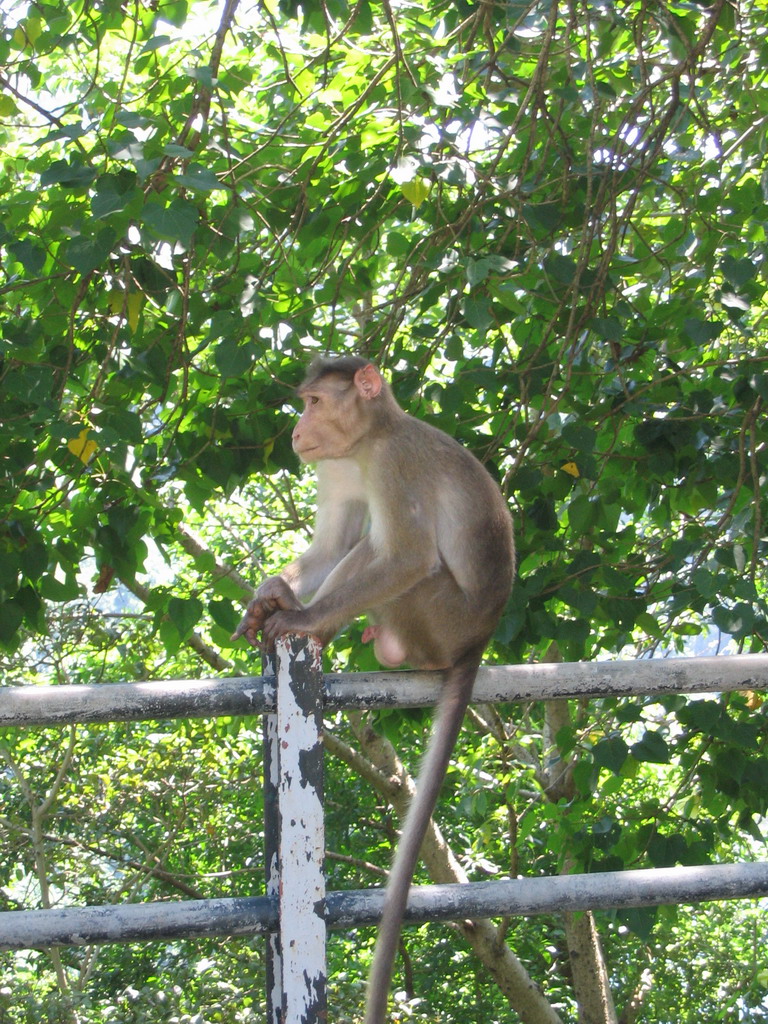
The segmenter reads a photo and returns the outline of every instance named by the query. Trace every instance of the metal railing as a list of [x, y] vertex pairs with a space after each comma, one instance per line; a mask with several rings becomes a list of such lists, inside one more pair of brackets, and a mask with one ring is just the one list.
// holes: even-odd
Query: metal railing
[[[0, 913], [0, 950], [38, 947], [265, 934], [268, 941], [268, 1024], [312, 1024], [326, 1019], [326, 928], [376, 924], [383, 904], [383, 889], [326, 893], [323, 869], [324, 841], [321, 727], [325, 708], [429, 706], [437, 701], [440, 673], [384, 672], [323, 676], [320, 645], [311, 637], [291, 637], [278, 642], [275, 671], [259, 677], [117, 684], [0, 688], [0, 726], [53, 726], [80, 723], [263, 714], [264, 718], [266, 885], [265, 897], [160, 902]], [[409, 922], [539, 914], [554, 911], [637, 907], [768, 895], [768, 863], [742, 863], [412, 887], [407, 913]], [[768, 689], [768, 655], [589, 663], [567, 663], [481, 668], [475, 688], [475, 702], [492, 702]]]

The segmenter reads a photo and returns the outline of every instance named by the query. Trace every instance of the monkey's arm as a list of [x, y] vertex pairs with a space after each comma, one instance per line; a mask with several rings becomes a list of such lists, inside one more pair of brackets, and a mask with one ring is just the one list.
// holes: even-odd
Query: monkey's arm
[[[318, 517], [318, 525], [311, 545], [300, 557], [285, 567], [278, 576], [268, 578], [259, 587], [230, 640], [234, 641], [244, 636], [252, 646], [259, 647], [258, 636], [268, 619], [279, 611], [300, 610], [304, 608], [300, 599], [317, 591], [335, 567], [342, 563], [347, 553], [360, 538], [367, 510], [358, 503], [346, 503], [347, 507], [339, 506], [331, 512], [326, 508], [322, 520]], [[275, 637], [264, 637], [269, 648]]]
[[[316, 592], [334, 569], [356, 545], [362, 536], [368, 513], [368, 507], [364, 499], [357, 466], [348, 460], [333, 460], [318, 466], [318, 507], [312, 543], [302, 555], [285, 567], [278, 576], [269, 578], [260, 585], [231, 639], [236, 640], [244, 636], [253, 647], [259, 646], [258, 636], [267, 620], [278, 611], [298, 610], [303, 607], [300, 599]], [[269, 647], [274, 638], [268, 640]]]
[[298, 598], [306, 598], [320, 589], [327, 578], [361, 539], [367, 515], [367, 505], [358, 501], [337, 502], [331, 507], [324, 505], [319, 507], [312, 542], [305, 552], [281, 571], [280, 576], [292, 589]]
[[398, 526], [409, 531], [409, 544], [398, 547], [385, 541], [376, 544], [375, 532], [364, 537], [335, 567], [307, 606], [300, 610], [280, 610], [270, 617], [264, 628], [264, 639], [271, 645], [278, 636], [288, 632], [311, 633], [326, 642], [338, 629], [363, 612], [371, 611], [392, 601], [432, 573], [439, 566], [439, 553], [427, 519], [426, 525], [418, 516], [411, 517], [403, 509]]
[[317, 509], [312, 542], [305, 552], [281, 571], [280, 575], [300, 599], [317, 591], [334, 568], [355, 546], [362, 537], [368, 512], [368, 508], [358, 466], [350, 459], [335, 459], [321, 462], [317, 467]]

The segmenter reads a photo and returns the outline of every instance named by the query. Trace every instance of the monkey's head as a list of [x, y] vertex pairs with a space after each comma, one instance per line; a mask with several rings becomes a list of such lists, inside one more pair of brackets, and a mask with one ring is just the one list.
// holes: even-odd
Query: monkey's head
[[303, 382], [297, 390], [297, 394], [304, 404], [304, 409], [293, 431], [292, 439], [294, 451], [304, 463], [347, 457], [368, 433], [385, 405], [394, 404], [394, 400], [379, 370], [371, 363], [361, 357], [347, 356], [333, 359], [319, 358], [313, 361]]

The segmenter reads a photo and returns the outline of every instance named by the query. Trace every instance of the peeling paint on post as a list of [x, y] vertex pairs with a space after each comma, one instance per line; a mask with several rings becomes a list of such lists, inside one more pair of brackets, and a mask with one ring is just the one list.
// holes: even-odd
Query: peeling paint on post
[[265, 717], [265, 800], [268, 895], [276, 894], [279, 902], [279, 931], [270, 938], [268, 976], [269, 999], [268, 1024], [318, 1024], [327, 1020], [326, 985], [326, 946], [324, 854], [323, 757], [321, 740], [323, 704], [322, 646], [311, 636], [290, 636], [279, 639], [276, 646], [276, 713]]

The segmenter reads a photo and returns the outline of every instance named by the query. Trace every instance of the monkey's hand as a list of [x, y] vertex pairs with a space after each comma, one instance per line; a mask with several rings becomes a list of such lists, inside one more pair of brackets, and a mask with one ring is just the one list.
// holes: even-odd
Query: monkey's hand
[[[281, 611], [288, 612], [302, 610], [302, 605], [287, 582], [280, 577], [271, 577], [260, 585], [254, 597], [247, 606], [246, 611], [230, 640], [235, 641], [244, 636], [253, 647], [261, 646], [258, 637], [268, 619]], [[275, 639], [268, 640], [265, 632], [264, 642], [269, 648]]]
[[315, 633], [311, 625], [311, 615], [307, 609], [303, 608], [299, 610], [280, 610], [269, 616], [263, 627], [263, 643], [268, 650], [272, 649], [277, 638], [288, 633], [311, 634]]

